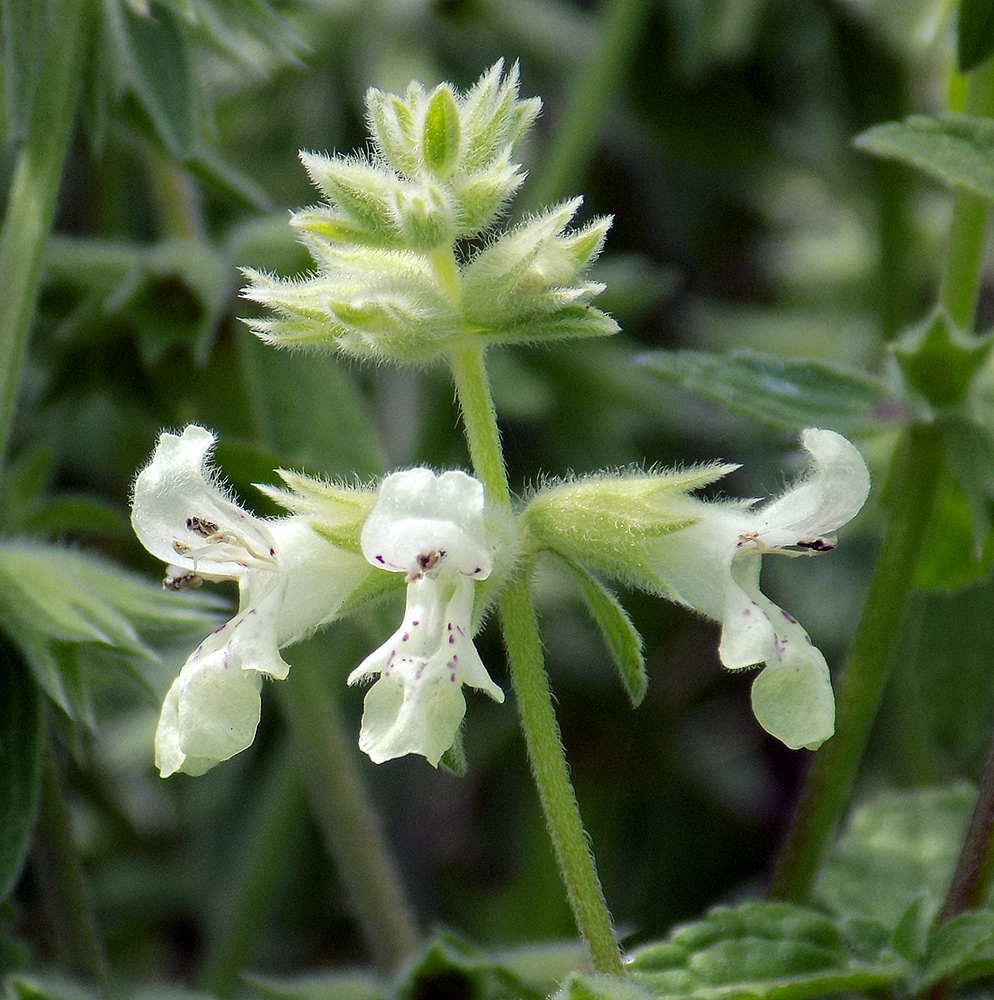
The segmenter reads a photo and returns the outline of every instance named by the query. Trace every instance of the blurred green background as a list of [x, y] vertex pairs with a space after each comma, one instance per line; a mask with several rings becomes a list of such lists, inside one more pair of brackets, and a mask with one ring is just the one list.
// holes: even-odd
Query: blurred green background
[[[280, 28], [250, 2], [150, 2], [147, 20], [122, 0], [94, 32], [9, 451], [3, 533], [58, 538], [114, 558], [154, 580], [160, 570], [128, 530], [129, 485], [163, 429], [197, 421], [219, 433], [218, 462], [245, 504], [272, 513], [250, 484], [274, 481], [274, 466], [363, 480], [403, 464], [469, 465], [445, 369], [401, 371], [262, 347], [239, 321], [252, 307], [237, 298], [240, 265], [293, 274], [311, 266], [287, 225], [288, 211], [315, 202], [296, 150], [349, 151], [365, 148], [363, 94], [368, 86], [402, 91], [410, 78], [468, 86], [498, 58], [520, 62], [523, 96], [541, 95], [545, 110], [522, 152], [529, 175], [514, 213], [583, 192], [584, 215], [614, 214], [614, 226], [594, 276], [609, 286], [598, 302], [625, 330], [613, 340], [492, 351], [488, 356], [513, 488], [522, 494], [544, 474], [722, 458], [745, 466], [720, 486], [726, 495], [763, 497], [780, 490], [799, 461], [795, 441], [666, 385], [632, 361], [648, 348], [753, 349], [877, 370], [886, 340], [922, 314], [935, 289], [950, 199], [905, 168], [859, 155], [850, 140], [870, 125], [942, 104], [952, 56], [941, 4], [904, 0], [306, 0], [277, 4]], [[218, 957], [239, 888], [260, 863], [269, 875], [253, 902], [242, 965], [271, 974], [367, 959], [297, 780], [276, 698], [267, 698], [256, 745], [202, 778], [159, 780], [151, 762], [157, 698], [119, 671], [92, 679], [95, 727], [71, 727], [57, 715], [73, 822], [111, 961], [124, 979], [203, 982]], [[723, 672], [717, 657], [718, 627], [639, 594], [622, 595], [646, 641], [650, 694], [633, 712], [576, 594], [550, 564], [535, 581], [549, 666], [573, 777], [613, 915], [631, 943], [662, 935], [673, 923], [762, 887], [807, 760], [766, 736], [751, 717], [748, 677]], [[470, 695], [465, 737], [470, 772], [458, 779], [409, 757], [376, 768], [355, 750], [424, 927], [447, 925], [490, 947], [575, 933], [536, 800], [513, 708]], [[904, 787], [974, 773], [992, 723], [989, 673], [969, 639], [929, 629], [951, 600], [970, 621], [990, 620], [992, 589], [984, 584], [963, 595], [923, 595], [886, 708], [866, 784]], [[842, 662], [876, 547], [872, 503], [828, 560], [766, 560], [764, 587], [802, 621], [834, 666]], [[363, 692], [343, 686], [349, 670], [392, 629], [393, 604], [335, 626], [286, 657], [300, 669], [321, 669], [356, 734]], [[35, 869], [30, 863], [5, 917], [8, 965], [57, 953]], [[147, 675], [161, 696], [195, 640], [183, 639]], [[495, 680], [508, 689], [500, 636], [491, 626], [477, 642]], [[282, 827], [279, 852], [259, 857], [258, 832], [273, 821]], [[874, 442], [865, 455], [879, 478], [888, 443]], [[146, 55], [136, 70], [114, 60], [124, 51]]]

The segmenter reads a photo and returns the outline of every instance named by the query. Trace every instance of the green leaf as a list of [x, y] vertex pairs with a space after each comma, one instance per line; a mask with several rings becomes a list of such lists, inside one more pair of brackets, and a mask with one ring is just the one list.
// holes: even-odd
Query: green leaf
[[269, 1000], [385, 1000], [387, 993], [386, 986], [377, 978], [369, 974], [360, 972], [330, 972], [307, 974], [290, 978], [273, 978], [242, 974], [242, 979], [257, 993]]
[[919, 992], [940, 981], [948, 979], [960, 982], [994, 974], [994, 910], [985, 909], [959, 915], [936, 927], [929, 938], [927, 953], [923, 966], [922, 978], [918, 986]]
[[38, 807], [41, 771], [41, 741], [38, 692], [24, 665], [5, 642], [0, 642], [0, 901], [7, 898], [17, 883], [26, 855]]
[[994, 200], [994, 120], [949, 112], [935, 118], [912, 116], [902, 122], [885, 123], [869, 129], [854, 140], [856, 147], [875, 155], [899, 160], [922, 170], [943, 183], [970, 192], [988, 200]]
[[907, 723], [914, 731], [908, 734], [909, 750], [924, 757], [930, 767], [953, 773], [980, 773], [994, 724], [994, 629], [994, 579], [989, 578], [978, 584], [952, 592], [915, 593], [905, 619], [904, 639], [895, 659], [906, 671], [908, 707], [918, 709]]
[[60, 546], [21, 541], [7, 541], [0, 545], [0, 624], [25, 658], [37, 682], [71, 718], [92, 724], [88, 677], [97, 666], [103, 676], [108, 665], [126, 669], [132, 678], [141, 680], [141, 675], [129, 669], [134, 663], [156, 659], [137, 629], [149, 636], [182, 634], [209, 629], [215, 622], [213, 611], [219, 606], [206, 595], [171, 594], [92, 556]]
[[894, 928], [917, 896], [922, 896], [934, 914], [944, 897], [976, 796], [969, 786], [959, 785], [952, 787], [885, 796], [858, 808], [824, 868], [815, 888], [816, 899], [838, 915], [856, 915], [875, 918]]
[[649, 371], [703, 397], [719, 403], [735, 413], [794, 432], [809, 427], [831, 429], [848, 436], [859, 436], [891, 428], [908, 420], [910, 416], [904, 403], [881, 382], [863, 374], [822, 362], [787, 359], [745, 351], [722, 355], [688, 351], [672, 352], [658, 351], [641, 355], [636, 361]]
[[396, 986], [395, 1000], [419, 1000], [426, 997], [455, 996], [472, 1000], [530, 1000], [548, 996], [546, 992], [535, 992], [496, 959], [452, 934], [438, 933], [408, 963]]
[[581, 565], [558, 553], [560, 563], [567, 571], [604, 639], [625, 689], [634, 707], [638, 706], [644, 698], [648, 682], [642, 650], [642, 639], [627, 613], [614, 594]]
[[694, 997], [703, 1000], [722, 1000], [745, 996], [789, 1000], [839, 992], [862, 992], [892, 988], [907, 979], [909, 966], [886, 955], [872, 962], [851, 953], [834, 922], [822, 914], [790, 904], [774, 903], [750, 903], [734, 908], [716, 907], [703, 920], [677, 928], [666, 941], [637, 950], [628, 964], [634, 981], [658, 997]]
[[552, 1000], [650, 1000], [655, 994], [633, 981], [607, 975], [587, 975], [575, 973], [568, 977], [560, 991], [555, 994]]
[[426, 111], [422, 135], [422, 147], [424, 163], [430, 171], [438, 177], [444, 177], [454, 166], [459, 156], [460, 133], [461, 129], [458, 106], [450, 88], [443, 84], [436, 89], [430, 100]]
[[23, 0], [1, 0], [0, 5], [0, 55], [2, 59], [3, 89], [8, 127], [7, 143], [26, 137], [31, 119], [31, 112], [38, 83], [39, 68], [44, 64], [42, 56], [48, 19], [53, 5], [42, 0], [24, 4]]
[[960, 0], [959, 5], [957, 31], [957, 59], [959, 72], [964, 74], [976, 68], [994, 52], [994, 0]]
[[994, 526], [994, 441], [988, 431], [972, 420], [949, 416], [940, 422], [948, 463], [957, 484], [962, 490], [970, 512], [974, 560], [982, 555], [985, 542]]
[[[939, 484], [933, 511], [929, 521], [915, 573], [915, 586], [922, 589], [954, 591], [985, 578], [994, 564], [994, 534], [990, 530], [985, 537], [978, 539], [977, 512], [961, 484], [946, 470]], [[966, 477], [984, 477], [988, 471], [983, 467], [965, 470]], [[947, 453], [947, 460], [953, 457]]]
[[194, 152], [198, 136], [197, 100], [187, 39], [178, 17], [170, 7], [153, 1], [149, 6], [149, 17], [140, 16], [127, 4], [121, 14], [116, 37], [126, 75], [125, 82], [152, 126], [153, 130], [169, 152], [184, 159]]
[[921, 395], [934, 410], [948, 410], [962, 406], [974, 379], [985, 366], [994, 345], [994, 335], [973, 336], [955, 326], [949, 314], [940, 307], [923, 322], [904, 332], [891, 349], [905, 384], [911, 392]]

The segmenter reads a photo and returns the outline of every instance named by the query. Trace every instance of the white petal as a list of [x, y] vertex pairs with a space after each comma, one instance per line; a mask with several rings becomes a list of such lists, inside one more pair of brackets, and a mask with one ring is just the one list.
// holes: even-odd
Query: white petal
[[150, 464], [139, 473], [135, 484], [132, 508], [132, 524], [139, 539], [150, 552], [165, 562], [218, 579], [238, 579], [249, 567], [274, 568], [275, 544], [265, 522], [240, 509], [219, 486], [207, 461], [215, 440], [211, 432], [191, 424], [179, 436], [164, 431], [160, 438]]
[[466, 577], [419, 578], [408, 585], [407, 605], [402, 625], [385, 644], [368, 656], [349, 676], [350, 684], [381, 674], [366, 696], [359, 745], [377, 764], [412, 752], [425, 756], [434, 766], [454, 741], [466, 708], [461, 685], [476, 687], [501, 703], [505, 699], [502, 691], [490, 678], [473, 644], [471, 620], [474, 582]]
[[483, 517], [484, 497], [482, 483], [460, 471], [450, 471], [437, 476], [428, 469], [416, 468], [388, 475], [382, 482], [376, 503], [361, 532], [361, 547], [366, 558], [374, 565], [397, 571], [411, 572], [416, 569], [418, 556], [429, 553], [444, 553], [445, 570], [481, 579], [486, 578], [492, 569], [492, 554], [487, 541]]
[[454, 742], [460, 724], [465, 714], [465, 703], [460, 683], [444, 671], [425, 671], [418, 682], [402, 685], [396, 674], [379, 679], [366, 695], [358, 746], [376, 763], [413, 753], [422, 755], [434, 766]]
[[765, 730], [792, 749], [806, 748], [814, 750], [833, 735], [835, 727], [835, 705], [828, 667], [822, 654], [813, 646], [794, 651], [778, 663], [770, 664], [757, 676], [752, 689], [752, 704], [755, 716]]
[[871, 486], [866, 465], [857, 449], [841, 435], [829, 430], [807, 429], [802, 433], [802, 443], [811, 455], [813, 468], [809, 476], [782, 496], [756, 512], [756, 529], [765, 547], [773, 548], [793, 545], [831, 535], [855, 516], [865, 501]]
[[[346, 599], [370, 571], [362, 556], [337, 547], [312, 529], [303, 517], [295, 516], [267, 522], [275, 541], [279, 555], [279, 569], [286, 583], [278, 615], [276, 634], [278, 645], [282, 647], [295, 641], [335, 616]], [[254, 589], [258, 577], [265, 583], [263, 572], [249, 574], [249, 586]]]
[[193, 654], [166, 695], [156, 736], [156, 763], [163, 778], [178, 771], [193, 775], [199, 775], [251, 745], [259, 722], [261, 678], [258, 673], [239, 669], [227, 662], [222, 649], [206, 654]]

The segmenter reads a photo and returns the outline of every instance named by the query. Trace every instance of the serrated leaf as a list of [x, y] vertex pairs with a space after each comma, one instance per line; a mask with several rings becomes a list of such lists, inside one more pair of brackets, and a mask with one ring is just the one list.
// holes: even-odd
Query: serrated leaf
[[561, 564], [567, 571], [604, 639], [625, 689], [635, 708], [643, 701], [648, 682], [642, 650], [642, 639], [627, 613], [614, 594], [581, 565], [557, 553]]
[[917, 896], [922, 896], [934, 914], [944, 897], [976, 796], [972, 788], [959, 784], [951, 788], [930, 789], [905, 794], [885, 796], [856, 809], [843, 836], [833, 850], [815, 887], [815, 898], [836, 914], [865, 916], [877, 919], [893, 928]]
[[849, 952], [834, 922], [820, 913], [787, 903], [750, 903], [734, 908], [718, 907], [700, 921], [677, 928], [666, 941], [637, 950], [628, 964], [634, 981], [658, 997], [694, 997], [703, 1000], [723, 1000], [746, 996], [764, 1000], [793, 1000], [838, 992], [859, 992], [892, 988], [908, 978], [910, 967], [896, 960], [868, 961]]
[[121, 30], [116, 37], [125, 50], [121, 54], [127, 69], [126, 84], [147, 116], [156, 134], [169, 152], [180, 158], [186, 158], [194, 151], [198, 136], [197, 101], [187, 39], [178, 17], [171, 8], [155, 1], [149, 5], [149, 17], [141, 17], [128, 8], [121, 15]]
[[959, 72], [964, 74], [976, 68], [994, 52], [994, 0], [959, 0], [957, 31], [957, 59]]
[[994, 974], [994, 910], [986, 909], [957, 915], [934, 929], [928, 940], [928, 948], [919, 985], [919, 992], [940, 981], [949, 979], [959, 982]]
[[918, 168], [947, 185], [970, 192], [988, 200], [994, 200], [994, 120], [949, 112], [938, 117], [912, 116], [902, 122], [891, 122], [875, 126], [854, 139], [856, 147], [875, 155], [901, 161]]
[[861, 436], [894, 427], [910, 419], [906, 407], [882, 382], [860, 373], [823, 362], [787, 359], [745, 351], [722, 355], [690, 351], [671, 352], [659, 351], [641, 355], [635, 360], [645, 369], [696, 394], [719, 403], [734, 412], [771, 425], [797, 432], [810, 426], [834, 430], [846, 436]]
[[42, 751], [38, 692], [24, 665], [5, 642], [0, 642], [0, 902], [8, 897], [18, 880], [26, 856], [39, 802]]
[[137, 628], [147, 636], [206, 631], [215, 623], [214, 612], [220, 604], [205, 595], [169, 594], [98, 558], [60, 546], [34, 542], [10, 541], [0, 544], [0, 623], [31, 669], [37, 682], [71, 718], [92, 723], [88, 674], [96, 665], [122, 667], [138, 680], [142, 675], [131, 673], [131, 661], [147, 661], [155, 658]]

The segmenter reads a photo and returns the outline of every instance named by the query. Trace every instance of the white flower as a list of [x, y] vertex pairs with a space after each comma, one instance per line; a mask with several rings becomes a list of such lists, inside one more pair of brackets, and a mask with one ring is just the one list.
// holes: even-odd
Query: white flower
[[360, 546], [372, 565], [407, 574], [407, 607], [401, 627], [350, 674], [349, 684], [380, 674], [365, 698], [359, 745], [376, 764], [411, 753], [423, 754], [434, 767], [454, 742], [465, 711], [462, 684], [482, 690], [500, 703], [505, 699], [502, 691], [490, 678], [472, 642], [474, 581], [488, 577], [494, 564], [484, 525], [484, 496], [481, 482], [459, 471], [450, 471], [438, 476], [421, 467], [390, 475], [383, 480], [375, 507], [363, 526]]
[[834, 733], [835, 705], [827, 663], [798, 621], [759, 592], [760, 556], [765, 552], [809, 553], [827, 551], [834, 546], [834, 533], [861, 509], [869, 490], [869, 475], [860, 453], [844, 438], [831, 430], [809, 429], [802, 434], [802, 443], [812, 456], [812, 473], [781, 497], [754, 511], [751, 502], [706, 504], [701, 520], [689, 527], [666, 535], [652, 544], [653, 567], [665, 581], [675, 599], [722, 623], [720, 657], [726, 668], [737, 669], [764, 662], [766, 668], [757, 676], [752, 689], [753, 710], [761, 726], [789, 747], [816, 749]]
[[164, 586], [170, 589], [198, 586], [204, 581], [237, 580], [240, 596], [238, 613], [204, 640], [187, 660], [165, 699], [156, 736], [156, 761], [163, 778], [177, 771], [198, 775], [251, 745], [259, 721], [262, 675], [284, 680], [289, 670], [278, 650], [331, 618], [368, 570], [360, 557], [336, 547], [314, 531], [300, 515], [265, 521], [240, 508], [220, 485], [208, 462], [215, 439], [209, 431], [192, 424], [179, 435], [162, 433], [150, 464], [136, 477], [131, 522], [140, 541], [153, 554], [168, 564]]

